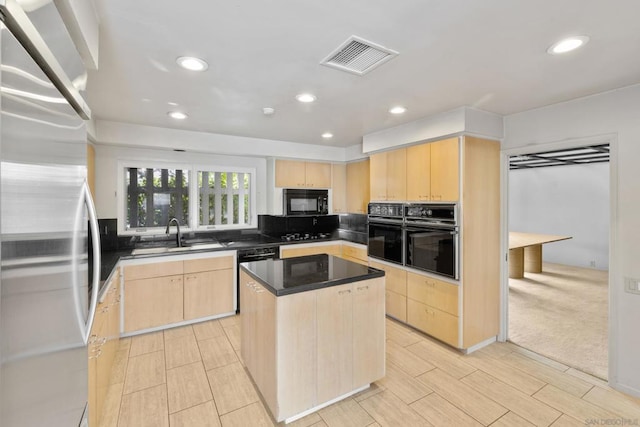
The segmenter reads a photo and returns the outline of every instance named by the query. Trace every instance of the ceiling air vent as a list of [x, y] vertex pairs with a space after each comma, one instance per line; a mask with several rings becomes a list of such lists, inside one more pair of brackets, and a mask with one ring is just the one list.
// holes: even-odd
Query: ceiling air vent
[[396, 56], [399, 53], [392, 50], [363, 39], [355, 36], [352, 36], [324, 59], [320, 64], [359, 75], [363, 75]]

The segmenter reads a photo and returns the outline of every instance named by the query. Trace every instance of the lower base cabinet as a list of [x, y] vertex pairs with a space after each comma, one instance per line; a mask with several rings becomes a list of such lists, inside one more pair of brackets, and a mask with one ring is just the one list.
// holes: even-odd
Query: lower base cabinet
[[242, 270], [240, 275], [243, 306], [241, 321], [241, 352], [243, 360], [275, 419], [280, 422], [384, 377], [385, 367], [384, 277], [284, 296], [276, 297]]
[[88, 354], [88, 395], [89, 427], [99, 426], [110, 383], [112, 367], [119, 344], [120, 324], [120, 275], [118, 269], [107, 283], [103, 297], [96, 308], [96, 312], [89, 339]]
[[160, 261], [124, 266], [124, 332], [128, 333], [166, 326], [180, 322], [235, 312], [235, 278], [234, 273], [235, 257], [227, 252], [211, 256], [180, 261]]

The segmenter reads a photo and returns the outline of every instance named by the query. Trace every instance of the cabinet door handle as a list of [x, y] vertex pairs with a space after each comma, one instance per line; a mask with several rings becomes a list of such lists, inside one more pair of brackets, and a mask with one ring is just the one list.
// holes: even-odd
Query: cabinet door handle
[[254, 288], [254, 289], [256, 293], [260, 293], [264, 292], [264, 289], [258, 289]]
[[342, 290], [338, 292], [340, 296], [341, 295], [351, 293], [351, 290]]
[[98, 337], [94, 334], [89, 337], [88, 344], [94, 344], [96, 341]]
[[361, 286], [356, 289], [358, 290], [365, 290], [369, 289], [369, 286], [367, 285], [365, 286]]

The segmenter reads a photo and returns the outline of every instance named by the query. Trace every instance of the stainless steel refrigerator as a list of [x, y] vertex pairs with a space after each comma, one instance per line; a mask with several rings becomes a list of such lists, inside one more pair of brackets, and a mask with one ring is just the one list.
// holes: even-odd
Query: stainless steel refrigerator
[[87, 425], [88, 359], [88, 339], [96, 306], [99, 284], [99, 240], [94, 208], [86, 182], [86, 136], [85, 122], [90, 113], [78, 89], [82, 82], [82, 75], [67, 76], [68, 64], [74, 63], [60, 47], [70, 39], [52, 1], [22, 2], [24, 9], [13, 0], [0, 0], [1, 30], [0, 76], [1, 94], [0, 137], [0, 364], [0, 425], [6, 427]]

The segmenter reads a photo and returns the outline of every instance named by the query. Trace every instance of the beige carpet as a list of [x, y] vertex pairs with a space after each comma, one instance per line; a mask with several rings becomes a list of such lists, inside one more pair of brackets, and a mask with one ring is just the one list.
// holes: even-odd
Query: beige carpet
[[557, 264], [545, 263], [541, 274], [525, 273], [525, 279], [509, 279], [509, 340], [525, 348], [604, 379], [607, 379], [608, 350], [608, 272]]

